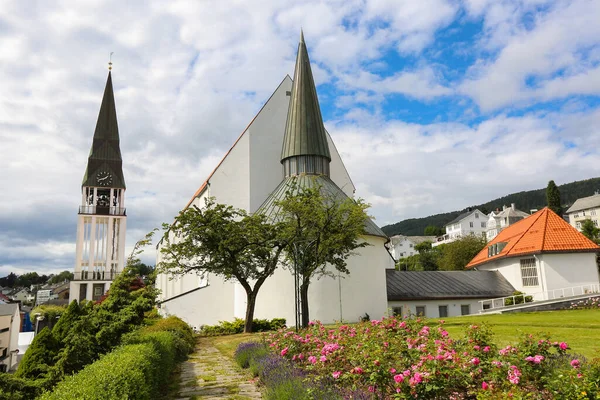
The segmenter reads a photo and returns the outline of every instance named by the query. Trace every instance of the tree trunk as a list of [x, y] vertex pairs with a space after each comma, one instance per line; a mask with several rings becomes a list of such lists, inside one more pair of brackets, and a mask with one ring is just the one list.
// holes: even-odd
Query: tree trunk
[[303, 282], [300, 289], [301, 301], [301, 311], [302, 327], [304, 328], [308, 327], [308, 324], [310, 320], [309, 317], [308, 294], [309, 282]]
[[255, 306], [256, 296], [256, 291], [246, 291], [247, 297], [247, 303], [245, 321], [244, 329], [244, 333], [251, 333], [253, 328], [253, 322]]

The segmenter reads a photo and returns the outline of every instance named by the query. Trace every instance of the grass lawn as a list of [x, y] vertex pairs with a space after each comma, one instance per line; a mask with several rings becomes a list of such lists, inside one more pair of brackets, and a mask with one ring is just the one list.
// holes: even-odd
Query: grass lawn
[[571, 348], [570, 352], [583, 355], [589, 359], [600, 356], [600, 312], [596, 310], [563, 310], [561, 311], [550, 311], [530, 313], [500, 314], [491, 315], [445, 318], [445, 326], [451, 337], [462, 337], [466, 326], [473, 324], [479, 325], [484, 323], [491, 327], [494, 334], [495, 341], [498, 346], [504, 346], [518, 342], [522, 335], [528, 333], [548, 333], [552, 341], [566, 341]]
[[[462, 338], [466, 326], [485, 323], [493, 329], [496, 345], [501, 346], [517, 343], [522, 335], [528, 333], [548, 333], [552, 341], [566, 341], [571, 348], [570, 353], [583, 355], [589, 359], [600, 356], [600, 312], [596, 310], [565, 310], [561, 311], [550, 311], [530, 313], [501, 314], [481, 316], [455, 317], [445, 319], [445, 328], [453, 338]], [[257, 333], [213, 337], [209, 338], [218, 350], [226, 356], [232, 358], [239, 343], [250, 341], [261, 341], [263, 334]], [[430, 324], [436, 324], [436, 320], [431, 320]]]

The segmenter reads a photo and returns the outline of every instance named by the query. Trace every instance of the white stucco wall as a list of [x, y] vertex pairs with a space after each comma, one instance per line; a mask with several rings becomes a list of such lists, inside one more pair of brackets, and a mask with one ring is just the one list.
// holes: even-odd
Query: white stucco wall
[[[549, 299], [549, 291], [584, 285], [599, 284], [598, 271], [595, 260], [595, 253], [548, 253], [539, 255], [507, 258], [491, 262], [476, 268], [483, 271], [499, 271], [516, 290], [533, 296], [535, 300]], [[521, 274], [520, 259], [535, 258], [538, 275], [538, 286], [524, 286]]]
[[0, 316], [0, 329], [10, 328], [9, 330], [0, 334], [0, 347], [7, 347], [8, 357], [0, 363], [7, 365], [8, 370], [12, 369], [15, 365], [17, 361], [17, 355], [12, 352], [18, 348], [18, 342], [20, 327], [20, 320], [19, 309], [17, 306], [15, 313], [11, 315]]
[[224, 282], [220, 277], [219, 276], [208, 276], [208, 285], [179, 297], [167, 301], [160, 304], [159, 311], [163, 316], [175, 315], [181, 318], [193, 327], [198, 328], [202, 325], [212, 325], [216, 324], [220, 321], [229, 321], [233, 320], [234, 314], [234, 284], [231, 282]]
[[478, 301], [479, 299], [449, 299], [445, 300], [441, 300], [418, 300], [396, 301], [389, 301], [388, 304], [389, 315], [393, 315], [392, 311], [394, 307], [402, 307], [403, 316], [412, 315], [416, 315], [416, 306], [425, 306], [425, 317], [430, 318], [439, 318], [439, 306], [448, 306], [448, 317], [461, 316], [461, 305], [469, 305], [470, 309], [470, 314], [478, 314], [481, 307]]
[[596, 253], [575, 253], [573, 254], [545, 254], [538, 256], [543, 268], [544, 276], [545, 291], [599, 283], [598, 269], [596, 263]]

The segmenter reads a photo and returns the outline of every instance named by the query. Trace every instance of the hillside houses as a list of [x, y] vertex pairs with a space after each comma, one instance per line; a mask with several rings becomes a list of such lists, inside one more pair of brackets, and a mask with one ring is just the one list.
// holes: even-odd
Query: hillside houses
[[434, 247], [439, 245], [453, 242], [459, 238], [470, 234], [475, 235], [481, 235], [485, 234], [487, 227], [487, 215], [479, 210], [469, 208], [467, 211], [461, 214], [456, 218], [445, 225], [446, 234], [440, 237], [432, 244]]
[[513, 202], [510, 207], [503, 206], [502, 211], [492, 211], [489, 215], [486, 230], [486, 237], [487, 241], [490, 241], [498, 235], [502, 230], [520, 220], [529, 216], [529, 214], [516, 208]]
[[398, 260], [404, 258], [414, 255], [418, 253], [415, 249], [415, 246], [426, 241], [433, 242], [437, 241], [435, 236], [415, 236], [395, 235], [390, 238], [390, 242], [388, 245], [392, 256], [394, 260]]
[[570, 224], [578, 230], [581, 231], [582, 225], [583, 222], [588, 219], [592, 221], [597, 228], [599, 226], [600, 212], [600, 192], [596, 192], [594, 195], [577, 199], [573, 204], [566, 212]]

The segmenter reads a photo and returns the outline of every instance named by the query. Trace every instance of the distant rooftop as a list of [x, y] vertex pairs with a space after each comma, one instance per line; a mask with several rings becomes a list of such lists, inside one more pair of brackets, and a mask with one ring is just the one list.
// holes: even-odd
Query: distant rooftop
[[600, 207], [600, 194], [596, 193], [594, 195], [577, 199], [575, 202], [566, 212], [569, 213], [575, 212], [592, 208]]

